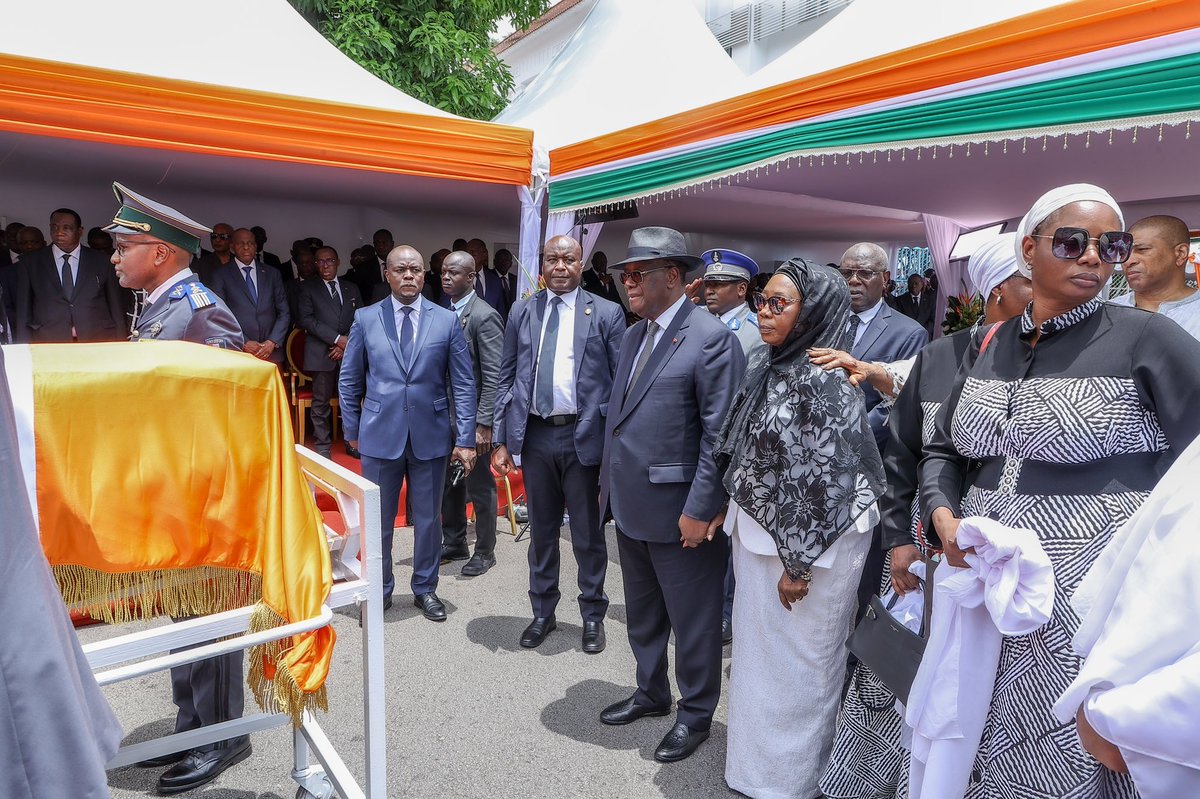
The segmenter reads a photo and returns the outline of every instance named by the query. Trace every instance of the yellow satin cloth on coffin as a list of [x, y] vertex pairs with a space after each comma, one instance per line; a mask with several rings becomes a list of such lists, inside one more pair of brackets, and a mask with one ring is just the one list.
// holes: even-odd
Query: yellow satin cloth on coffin
[[[252, 356], [186, 342], [32, 345], [37, 508], [43, 547], [67, 604], [109, 622], [162, 614], [177, 616], [207, 614], [258, 603], [249, 629], [253, 632], [316, 616], [331, 589], [331, 567], [319, 513], [293, 448], [288, 401], [276, 367]], [[250, 650], [249, 687], [263, 709], [289, 713], [297, 723], [303, 710], [326, 707], [324, 687], [335, 635], [328, 627]]]

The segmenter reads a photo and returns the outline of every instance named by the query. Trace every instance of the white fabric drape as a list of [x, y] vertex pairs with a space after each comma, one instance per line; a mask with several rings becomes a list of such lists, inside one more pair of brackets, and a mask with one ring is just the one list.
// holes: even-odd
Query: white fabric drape
[[535, 178], [533, 187], [521, 186], [517, 188], [521, 206], [520, 236], [517, 257], [518, 271], [517, 298], [526, 297], [536, 290], [540, 269], [539, 252], [541, 241], [541, 211], [546, 192], [546, 183]]
[[577, 237], [580, 241], [582, 248], [582, 255], [585, 267], [586, 269], [589, 262], [597, 241], [604, 226], [604, 222], [589, 222], [581, 228], [580, 233]]
[[1056, 717], [1065, 722], [1073, 718], [1082, 703], [1089, 721], [1100, 734], [1120, 748], [1142, 799], [1200, 796], [1200, 658], [1200, 572], [1200, 539], [1196, 534], [1199, 512], [1195, 495], [1195, 477], [1200, 466], [1200, 438], [1183, 452], [1136, 514], [1113, 537], [1073, 595], [1072, 603], [1082, 620], [1073, 642], [1077, 652], [1086, 658], [1076, 679], [1054, 706]]
[[921, 217], [925, 228], [927, 242], [939, 284], [939, 289], [935, 311], [933, 338], [941, 337], [941, 324], [946, 312], [948, 295], [967, 292], [966, 260], [957, 261], [951, 264], [949, 256], [963, 229], [958, 223], [949, 218], [923, 213]]
[[910, 799], [935, 799], [964, 796], [987, 718], [1004, 636], [1027, 635], [1042, 626], [1053, 612], [1054, 576], [1050, 561], [1033, 530], [1010, 528], [986, 517], [963, 519], [957, 536], [959, 547], [976, 549], [966, 557], [969, 568], [957, 568], [943, 562], [934, 572], [934, 591], [931, 629], [924, 656], [911, 690], [905, 720], [913, 732], [910, 768]]

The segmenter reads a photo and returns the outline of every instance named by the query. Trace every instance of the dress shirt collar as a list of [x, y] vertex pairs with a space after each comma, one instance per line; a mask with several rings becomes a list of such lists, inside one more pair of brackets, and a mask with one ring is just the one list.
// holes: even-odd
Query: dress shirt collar
[[658, 326], [660, 331], [665, 331], [670, 325], [677, 314], [682, 307], [684, 302], [688, 301], [686, 295], [681, 295], [675, 302], [660, 314], [657, 318], [653, 320]]
[[[1100, 309], [1103, 304], [1099, 299], [1093, 298], [1066, 312], [1042, 323], [1038, 332], [1042, 336], [1062, 331], [1089, 317], [1095, 312]], [[1032, 314], [1033, 303], [1031, 301], [1022, 314], [1021, 319], [1021, 337], [1026, 338], [1032, 335], [1036, 327]]]
[[872, 307], [856, 314], [860, 320], [860, 330], [864, 330], [871, 324], [881, 311], [885, 303], [881, 300]]
[[413, 308], [413, 317], [419, 315], [421, 304], [421, 297], [419, 294], [410, 304], [405, 304], [398, 299], [395, 294], [391, 294], [390, 297], [392, 303], [394, 315], [400, 316], [403, 308]]
[[195, 277], [190, 268], [186, 267], [170, 277], [151, 292], [147, 294], [145, 301], [145, 307], [148, 307], [159, 299], [172, 287], [181, 281], [186, 279]]
[[739, 316], [743, 308], [744, 302], [729, 311], [719, 316], [720, 321], [728, 327], [730, 322]]
[[562, 294], [557, 294], [548, 290], [547, 303], [548, 310], [550, 300], [555, 297], [559, 297], [566, 309], [570, 311], [574, 311], [575, 306], [578, 301], [580, 289], [577, 285], [574, 289]]
[[475, 291], [472, 290], [458, 300], [452, 302], [452, 307], [456, 314], [461, 315], [462, 311], [470, 301], [473, 296], [475, 296]]
[[241, 262], [235, 255], [233, 260], [236, 267], [241, 271], [243, 271], [243, 277], [244, 275], [244, 269], [248, 267], [253, 268], [256, 263], [254, 260], [248, 263]]
[[70, 254], [72, 261], [72, 265], [78, 265], [81, 251], [81, 245], [77, 244], [75, 248], [68, 253], [63, 251], [56, 245], [52, 245], [52, 251], [56, 264], [61, 268], [62, 259], [65, 254]]

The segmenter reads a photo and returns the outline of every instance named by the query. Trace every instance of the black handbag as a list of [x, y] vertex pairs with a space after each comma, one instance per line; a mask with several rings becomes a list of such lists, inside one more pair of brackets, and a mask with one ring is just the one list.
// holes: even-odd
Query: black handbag
[[923, 582], [924, 602], [921, 634], [914, 633], [898, 621], [890, 611], [899, 595], [894, 595], [886, 606], [878, 595], [872, 596], [865, 614], [847, 640], [848, 648], [902, 703], [906, 703], [926, 646], [932, 609], [932, 575], [937, 562], [930, 562]]

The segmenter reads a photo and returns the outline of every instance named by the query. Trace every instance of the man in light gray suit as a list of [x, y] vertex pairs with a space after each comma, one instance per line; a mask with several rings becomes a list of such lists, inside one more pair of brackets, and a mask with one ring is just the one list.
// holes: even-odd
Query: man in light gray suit
[[682, 234], [666, 228], [650, 227], [633, 231], [626, 259], [615, 265], [628, 292], [631, 309], [644, 319], [626, 332], [609, 405], [601, 480], [601, 506], [610, 506], [615, 522], [628, 613], [627, 632], [637, 665], [637, 690], [627, 699], [603, 710], [600, 721], [613, 725], [626, 724], [646, 716], [666, 716], [672, 708], [667, 671], [667, 644], [673, 632], [676, 645], [676, 679], [681, 693], [675, 724], [655, 750], [655, 760], [669, 762], [685, 759], [707, 738], [720, 693], [722, 588], [729, 550], [728, 538], [720, 529], [728, 498], [712, 454], [713, 445], [744, 372], [745, 357], [733, 333], [714, 316], [695, 307], [685, 296], [685, 273], [703, 262], [687, 253]]
[[534, 618], [521, 635], [520, 646], [536, 649], [556, 627], [555, 613], [559, 599], [560, 533], [564, 503], [568, 511], [571, 542], [578, 568], [579, 608], [583, 622], [582, 647], [586, 654], [598, 654], [607, 646], [603, 623], [609, 603], [604, 588], [608, 559], [602, 508], [599, 504], [599, 476], [604, 429], [620, 345], [625, 329], [623, 308], [581, 288], [583, 260], [580, 244], [569, 236], [557, 236], [547, 242], [541, 270], [547, 288], [514, 304], [507, 324], [495, 417], [494, 467], [503, 475], [513, 468], [512, 454], [521, 456], [530, 518], [529, 595]]
[[460, 572], [466, 577], [484, 575], [496, 562], [494, 554], [497, 524], [497, 494], [495, 480], [490, 469], [493, 414], [503, 346], [503, 322], [498, 312], [480, 298], [474, 290], [475, 260], [469, 253], [458, 251], [445, 256], [441, 265], [441, 291], [451, 302], [451, 309], [457, 316], [465, 337], [474, 372], [477, 407], [474, 437], [479, 466], [457, 483], [447, 483], [442, 502], [442, 562], [468, 559], [466, 503], [469, 495], [475, 514], [476, 538], [475, 551]]
[[441, 543], [440, 511], [448, 458], [462, 461], [467, 473], [475, 464], [476, 395], [472, 365], [460, 324], [452, 311], [437, 306], [421, 296], [425, 270], [423, 258], [414, 248], [402, 244], [387, 255], [385, 273], [391, 295], [355, 313], [339, 376], [339, 394], [345, 440], [361, 453], [363, 476], [379, 485], [384, 566], [383, 604], [390, 609], [394, 587], [392, 541], [402, 484], [407, 480], [415, 537], [411, 584], [415, 605], [432, 621], [445, 621], [447, 610], [436, 594]]

